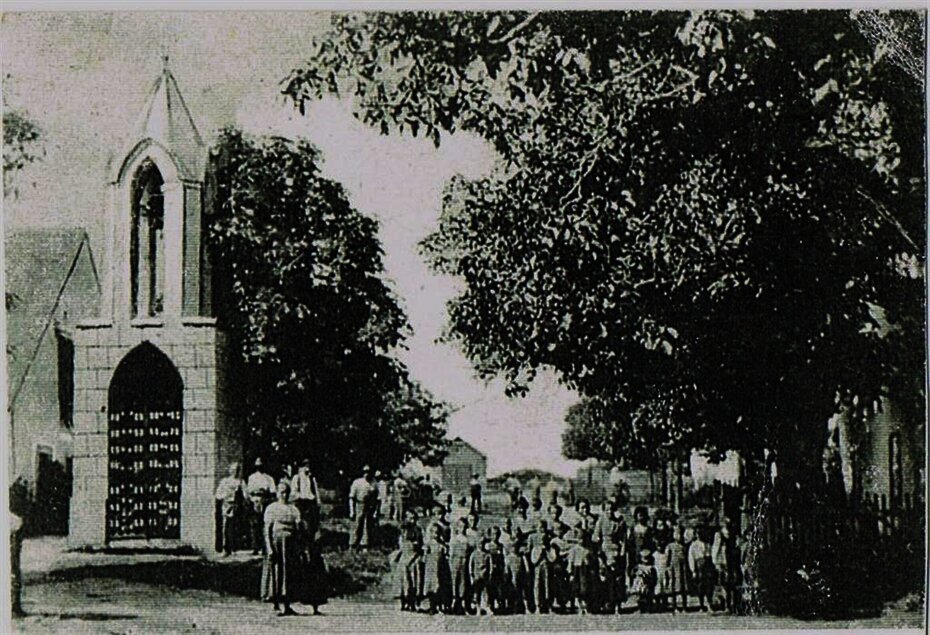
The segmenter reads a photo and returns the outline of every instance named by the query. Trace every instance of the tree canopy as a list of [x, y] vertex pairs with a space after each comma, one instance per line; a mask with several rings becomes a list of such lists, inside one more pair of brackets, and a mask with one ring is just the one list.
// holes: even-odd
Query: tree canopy
[[[308, 63], [294, 71], [283, 88], [299, 106], [326, 93], [350, 93], [358, 118], [382, 130], [424, 134], [439, 145], [445, 132], [467, 131], [491, 142], [501, 160], [491, 177], [449, 183], [438, 229], [422, 245], [433, 267], [464, 279], [464, 289], [449, 305], [449, 330], [482, 376], [505, 375], [512, 393], [522, 393], [538, 369], [549, 367], [601, 409], [604, 443], [618, 457], [664, 446], [743, 450], [750, 456], [774, 448], [786, 470], [816, 466], [831, 414], [844, 407], [864, 416], [897, 385], [922, 419], [923, 328], [913, 321], [924, 311], [923, 73], [903, 72], [890, 48], [863, 34], [853, 13], [836, 11], [542, 12], [338, 14]], [[917, 14], [897, 13], [885, 17], [910, 29]]]
[[231, 129], [224, 131], [213, 149], [209, 182], [217, 197], [210, 232], [217, 283], [216, 312], [231, 334], [238, 357], [238, 382], [250, 389], [241, 391], [241, 408], [249, 424], [251, 452], [274, 452], [288, 462], [310, 457], [323, 475], [354, 474], [366, 463], [382, 469], [394, 468], [413, 453], [427, 461], [441, 456], [447, 411], [411, 378], [395, 354], [410, 329], [398, 299], [383, 280], [382, 252], [375, 221], [352, 208], [341, 185], [319, 175], [320, 152], [309, 141], [251, 137]]

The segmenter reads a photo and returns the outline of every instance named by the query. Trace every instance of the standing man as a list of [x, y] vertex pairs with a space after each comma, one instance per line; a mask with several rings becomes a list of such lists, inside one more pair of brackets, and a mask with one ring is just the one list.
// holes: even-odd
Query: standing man
[[352, 546], [356, 548], [369, 546], [373, 536], [373, 527], [378, 507], [378, 493], [377, 488], [373, 481], [373, 473], [370, 467], [366, 465], [363, 469], [363, 475], [352, 483], [349, 494], [349, 506], [350, 518], [354, 518], [355, 522]]
[[393, 503], [392, 518], [400, 523], [404, 518], [404, 513], [405, 509], [404, 500], [408, 493], [407, 481], [403, 478], [402, 473], [398, 470], [394, 479], [392, 487]]
[[478, 473], [474, 473], [470, 481], [469, 486], [471, 501], [471, 512], [480, 514], [482, 511], [482, 487], [480, 482]]
[[263, 462], [260, 457], [255, 460], [255, 470], [249, 477], [247, 482], [246, 491], [251, 503], [249, 517], [253, 552], [254, 556], [264, 551], [265, 543], [263, 532], [264, 524], [264, 513], [266, 508], [276, 497], [276, 484], [273, 478], [263, 471]]
[[306, 523], [308, 535], [313, 539], [319, 526], [320, 512], [317, 482], [310, 469], [310, 459], [304, 459], [301, 463], [298, 473], [294, 475], [291, 481], [292, 498], [301, 515], [302, 520]]
[[240, 497], [244, 497], [246, 487], [240, 476], [240, 468], [237, 462], [229, 464], [228, 475], [221, 480], [215, 492], [215, 499], [220, 502], [222, 519], [222, 552], [224, 556], [230, 556], [234, 550], [236, 537], [237, 520], [240, 503]]
[[376, 483], [378, 492], [379, 506], [378, 516], [385, 519], [389, 518], [391, 498], [390, 499], [389, 492], [390, 484], [387, 478], [378, 470], [375, 475]]

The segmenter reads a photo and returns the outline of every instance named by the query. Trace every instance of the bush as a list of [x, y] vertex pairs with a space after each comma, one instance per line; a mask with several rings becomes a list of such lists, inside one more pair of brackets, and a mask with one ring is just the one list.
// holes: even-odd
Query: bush
[[882, 607], [882, 599], [877, 582], [880, 573], [874, 553], [854, 544], [830, 544], [814, 551], [803, 552], [794, 548], [774, 549], [760, 555], [756, 575], [760, 584], [760, 604], [763, 611], [805, 619], [833, 619], [879, 615]]

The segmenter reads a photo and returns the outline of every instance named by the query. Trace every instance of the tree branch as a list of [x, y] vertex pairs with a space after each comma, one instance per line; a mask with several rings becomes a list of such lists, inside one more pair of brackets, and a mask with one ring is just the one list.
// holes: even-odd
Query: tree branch
[[860, 187], [855, 190], [861, 197], [871, 204], [885, 220], [891, 223], [900, 235], [915, 251], [915, 255], [919, 257], [923, 255], [923, 252], [915, 241], [911, 237], [897, 219], [891, 213], [884, 204], [873, 197]]
[[530, 25], [537, 18], [539, 14], [537, 11], [529, 14], [526, 18], [514, 26], [502, 35], [499, 37], [488, 40], [492, 44], [499, 44], [506, 43]]

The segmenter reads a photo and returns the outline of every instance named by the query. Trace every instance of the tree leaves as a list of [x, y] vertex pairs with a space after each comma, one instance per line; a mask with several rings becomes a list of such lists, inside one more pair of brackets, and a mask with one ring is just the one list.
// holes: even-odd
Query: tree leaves
[[[902, 338], [863, 336], [870, 303], [910, 313], [922, 305], [922, 275], [904, 280], [893, 264], [900, 252], [923, 253], [923, 166], [921, 89], [894, 76], [874, 46], [857, 32], [846, 12], [676, 12], [402, 13], [335, 18], [334, 30], [283, 90], [299, 104], [326, 91], [317, 79], [325, 69], [365, 78], [356, 113], [371, 125], [418, 122], [422, 130], [466, 130], [494, 145], [501, 160], [493, 175], [476, 181], [455, 179], [446, 190], [438, 230], [421, 244], [423, 253], [436, 269], [462, 278], [464, 291], [450, 303], [448, 337], [459, 342], [481, 376], [506, 376], [514, 393], [522, 393], [529, 372], [546, 365], [599, 406], [599, 440], [614, 460], [671, 444], [760, 455], [765, 447], [811, 464], [840, 391], [870, 404], [901, 376], [921, 376], [921, 367], [901, 343], [917, 348], [923, 332], [915, 325]], [[371, 50], [391, 49], [390, 69], [368, 72]]]
[[242, 385], [252, 388], [242, 395], [242, 409], [253, 436], [254, 451], [275, 451], [294, 461], [311, 455], [327, 476], [356, 471], [365, 463], [393, 469], [412, 453], [436, 457], [443, 450], [446, 409], [408, 377], [406, 368], [392, 356], [410, 329], [396, 296], [382, 279], [383, 263], [376, 222], [351, 207], [342, 186], [319, 176], [319, 151], [305, 140], [248, 137], [231, 128], [222, 133], [214, 149], [209, 178], [215, 189], [216, 206], [209, 234], [216, 272], [217, 312], [237, 346]]

